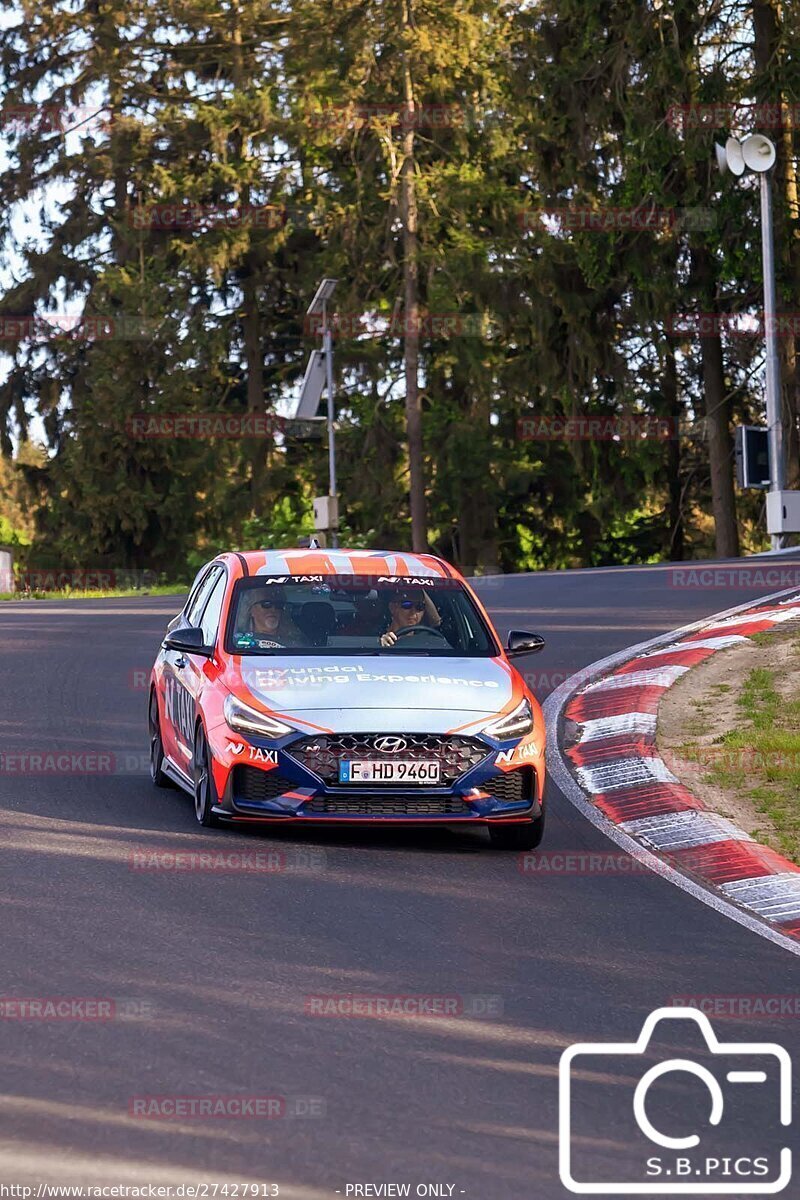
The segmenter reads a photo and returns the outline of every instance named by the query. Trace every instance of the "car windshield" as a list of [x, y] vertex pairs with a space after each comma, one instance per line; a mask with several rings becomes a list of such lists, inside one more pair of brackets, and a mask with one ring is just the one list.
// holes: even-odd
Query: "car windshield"
[[238, 581], [233, 595], [226, 633], [226, 649], [234, 654], [359, 654], [485, 657], [500, 653], [493, 636], [465, 588], [457, 580], [435, 578], [408, 582], [400, 579], [324, 576], [303, 577], [259, 576]]

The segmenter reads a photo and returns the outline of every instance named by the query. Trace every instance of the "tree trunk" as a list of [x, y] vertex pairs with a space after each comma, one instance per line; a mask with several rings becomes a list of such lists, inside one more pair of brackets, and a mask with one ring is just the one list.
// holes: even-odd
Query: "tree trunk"
[[[705, 421], [711, 481], [712, 503], [716, 540], [716, 555], [721, 558], [739, 557], [739, 543], [733, 477], [733, 443], [730, 432], [729, 403], [726, 393], [721, 337], [718, 333], [700, 337]], [[701, 310], [706, 313], [717, 312], [715, 264], [710, 252], [703, 246], [692, 250], [692, 276]]]
[[493, 462], [491, 407], [488, 390], [472, 375], [470, 367], [462, 361], [452, 364], [451, 402], [457, 407], [458, 429], [453, 429], [453, 440], [448, 442], [449, 470], [453, 472], [457, 502], [457, 513], [460, 568], [468, 575], [499, 573], [499, 554], [497, 524], [497, 500], [494, 480], [488, 465]]
[[[256, 278], [252, 264], [246, 260], [241, 281], [243, 300], [242, 328], [245, 354], [247, 407], [249, 412], [262, 414], [265, 410], [262, 349]], [[264, 487], [269, 449], [269, 440], [253, 438], [250, 490], [250, 499], [253, 512], [257, 515], [262, 515], [265, 501]]]
[[[730, 432], [729, 411], [730, 404], [727, 400], [721, 339], [719, 333], [712, 336], [700, 336], [702, 373], [703, 408], [708, 449], [716, 551], [718, 558], [739, 557], [739, 543], [733, 475], [733, 443]], [[683, 98], [687, 104], [698, 104], [701, 54], [697, 44], [699, 11], [695, 5], [679, 4], [674, 7], [674, 19], [685, 72]], [[717, 286], [716, 267], [712, 252], [703, 242], [700, 235], [696, 235], [698, 240], [690, 249], [690, 295], [697, 301], [700, 313], [715, 313], [717, 309]], [[689, 159], [686, 164], [689, 183], [695, 184], [696, 165]]]
[[486, 497], [475, 490], [463, 487], [458, 517], [460, 570], [469, 575], [499, 573], [499, 554], [494, 507], [486, 503]]
[[702, 338], [702, 369], [706, 430], [711, 478], [712, 504], [716, 536], [716, 555], [721, 558], [738, 557], [740, 553], [732, 471], [733, 451], [728, 412], [729, 405], [726, 399], [721, 337], [716, 335]]
[[667, 443], [667, 468], [669, 497], [668, 508], [669, 532], [668, 557], [670, 561], [682, 561], [685, 553], [685, 542], [682, 503], [680, 425], [682, 414], [682, 407], [679, 392], [678, 375], [674, 340], [668, 337], [667, 342], [664, 382], [665, 413], [670, 424], [670, 437]]
[[[251, 244], [238, 273], [242, 294], [242, 331], [245, 359], [247, 410], [252, 413], [263, 413], [265, 407], [262, 348], [257, 286], [257, 266]], [[250, 491], [251, 505], [254, 513], [259, 515], [263, 505], [263, 488], [266, 471], [266, 455], [263, 441], [253, 439]], [[244, 66], [241, 19], [240, 10], [237, 3], [234, 7], [233, 54], [233, 84], [237, 91], [241, 88], [244, 76]], [[249, 184], [245, 179], [239, 189], [240, 215], [244, 225], [247, 221], [251, 197]], [[233, 143], [243, 169], [247, 156], [247, 148], [242, 131], [238, 131]]]
[[[419, 354], [419, 267], [414, 114], [415, 104], [412, 77], [406, 48], [403, 53], [404, 108], [403, 155], [401, 174], [402, 198], [404, 286], [404, 321], [405, 325], [404, 358], [412, 546], [413, 552], [425, 552], [428, 548], [422, 426], [422, 407], [418, 376]], [[406, 40], [412, 27], [411, 0], [403, 0], [403, 32]]]

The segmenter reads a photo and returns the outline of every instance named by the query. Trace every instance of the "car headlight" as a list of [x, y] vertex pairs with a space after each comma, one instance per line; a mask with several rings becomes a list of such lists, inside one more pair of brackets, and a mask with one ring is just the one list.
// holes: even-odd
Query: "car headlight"
[[274, 739], [283, 737], [295, 731], [293, 727], [256, 710], [245, 704], [232, 695], [228, 695], [224, 703], [224, 716], [227, 723], [230, 727], [240, 732], [253, 734]]
[[528, 699], [524, 698], [513, 711], [484, 728], [482, 732], [492, 738], [500, 741], [523, 736], [531, 732], [534, 725], [532, 708]]

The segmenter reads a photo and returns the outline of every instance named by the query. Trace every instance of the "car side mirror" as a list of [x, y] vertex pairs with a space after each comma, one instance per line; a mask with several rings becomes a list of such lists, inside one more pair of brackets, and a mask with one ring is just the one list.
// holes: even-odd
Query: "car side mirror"
[[203, 633], [199, 627], [184, 626], [169, 632], [164, 640], [164, 647], [169, 650], [185, 653], [189, 653], [207, 657], [212, 657], [215, 648], [204, 644]]
[[507, 654], [508, 658], [537, 653], [542, 650], [545, 645], [545, 640], [541, 635], [527, 631], [513, 630], [508, 633], [507, 644]]

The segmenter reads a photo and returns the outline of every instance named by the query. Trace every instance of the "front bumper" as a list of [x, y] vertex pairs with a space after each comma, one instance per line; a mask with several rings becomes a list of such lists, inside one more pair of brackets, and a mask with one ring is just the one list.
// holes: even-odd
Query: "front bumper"
[[[225, 762], [215, 761], [215, 772], [220, 800], [214, 814], [233, 822], [388, 824], [414, 825], [523, 823], [541, 815], [544, 763], [507, 764], [513, 750], [484, 739], [435, 734], [402, 735], [416, 742], [420, 758], [431, 752], [422, 743], [437, 743], [436, 753], [443, 765], [441, 786], [338, 784], [338, 756], [370, 753], [359, 744], [370, 735], [336, 734], [320, 738], [292, 735], [279, 746], [228, 732]], [[499, 769], [498, 754], [507, 760]]]

